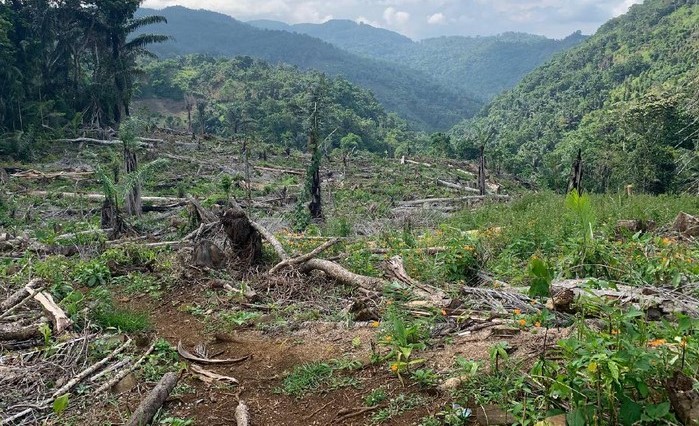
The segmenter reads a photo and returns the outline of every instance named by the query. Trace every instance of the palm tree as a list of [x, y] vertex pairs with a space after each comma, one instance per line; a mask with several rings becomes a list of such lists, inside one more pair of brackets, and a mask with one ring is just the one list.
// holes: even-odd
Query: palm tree
[[102, 36], [103, 47], [107, 52], [110, 58], [106, 62], [108, 69], [107, 76], [111, 76], [113, 83], [112, 113], [114, 122], [117, 126], [124, 116], [129, 116], [129, 105], [133, 90], [134, 77], [143, 73], [136, 62], [142, 56], [155, 56], [145, 48], [149, 45], [165, 41], [170, 38], [164, 35], [148, 34], [140, 34], [130, 38], [132, 34], [144, 26], [167, 22], [163, 16], [149, 16], [137, 18], [132, 17], [143, 0], [96, 0], [96, 23]]

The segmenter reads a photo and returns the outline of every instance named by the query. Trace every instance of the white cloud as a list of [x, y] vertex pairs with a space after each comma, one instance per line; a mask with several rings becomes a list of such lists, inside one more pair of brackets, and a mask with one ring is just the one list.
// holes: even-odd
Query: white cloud
[[607, 20], [624, 13], [634, 4], [643, 0], [205, 0], [145, 0], [143, 7], [161, 8], [175, 4], [196, 9], [203, 8], [227, 14], [241, 20], [262, 19], [273, 19], [291, 23], [306, 22], [323, 22], [329, 19], [352, 19], [378, 27], [383, 27], [417, 38], [452, 34], [469, 35], [487, 35], [510, 31], [520, 31], [546, 35], [550, 37], [563, 37], [579, 29], [588, 34], [593, 32]]
[[410, 13], [403, 11], [399, 11], [393, 7], [389, 7], [384, 10], [383, 14], [383, 18], [386, 23], [390, 26], [401, 26], [406, 24], [410, 19]]
[[428, 16], [427, 21], [428, 24], [433, 25], [443, 24], [444, 23], [446, 18], [444, 14], [440, 12], [432, 15]]

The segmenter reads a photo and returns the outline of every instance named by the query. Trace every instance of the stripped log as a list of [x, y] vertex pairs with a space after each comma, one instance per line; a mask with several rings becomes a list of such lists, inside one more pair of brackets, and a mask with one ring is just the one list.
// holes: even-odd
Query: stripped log
[[304, 263], [316, 257], [323, 252], [339, 242], [339, 239], [336, 238], [326, 242], [309, 253], [292, 259], [283, 260], [272, 268], [268, 273], [273, 274], [277, 272], [281, 269], [285, 267], [297, 265]]
[[462, 192], [466, 192], [479, 193], [479, 189], [460, 185], [439, 179], [437, 179], [437, 184], [448, 188], [457, 190]]
[[155, 415], [165, 402], [172, 391], [175, 387], [179, 379], [179, 375], [170, 371], [164, 375], [152, 391], [142, 401], [134, 412], [127, 424], [129, 426], [146, 426]]
[[[97, 201], [102, 202], [105, 198], [103, 194], [95, 193], [84, 193], [62, 192], [34, 191], [30, 191], [28, 195], [42, 198], [54, 196], [61, 198], [72, 198], [85, 199], [91, 201]], [[142, 202], [147, 203], [151, 203], [157, 205], [163, 205], [161, 204], [170, 205], [176, 204], [179, 206], [184, 206], [190, 201], [185, 198], [163, 197], [145, 196], [141, 198]]]
[[[42, 291], [34, 295], [34, 299], [40, 303], [45, 313], [48, 315], [53, 326], [55, 335], [59, 335], [73, 324], [72, 322], [65, 313], [54, 301], [51, 294]], [[26, 288], [28, 293], [32, 292], [32, 288]]]
[[235, 418], [237, 426], [249, 426], [249, 409], [247, 405], [244, 401], [240, 400], [236, 408], [235, 413]]
[[449, 198], [430, 198], [426, 199], [410, 200], [399, 202], [400, 206], [415, 206], [435, 204], [442, 204], [449, 203], [454, 204], [472, 201], [489, 200], [508, 200], [511, 198], [507, 195], [476, 195], [472, 196], [468, 196]]
[[4, 312], [15, 305], [21, 302], [26, 296], [30, 295], [30, 290], [34, 289], [40, 286], [44, 282], [40, 279], [32, 279], [26, 286], [18, 290], [12, 294], [4, 301], [0, 305], [0, 311]]

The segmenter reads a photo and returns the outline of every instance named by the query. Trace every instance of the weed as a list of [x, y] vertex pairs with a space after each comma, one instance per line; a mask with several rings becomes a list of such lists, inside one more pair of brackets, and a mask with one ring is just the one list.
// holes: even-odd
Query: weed
[[90, 287], [94, 287], [107, 284], [111, 277], [111, 273], [106, 264], [98, 260], [94, 260], [76, 265], [73, 274], [74, 279], [80, 284]]
[[439, 377], [433, 370], [429, 369], [417, 369], [411, 374], [412, 379], [416, 381], [420, 386], [427, 387], [433, 387], [436, 383]]
[[240, 311], [234, 311], [236, 312], [224, 313], [220, 313], [219, 316], [226, 323], [240, 327], [242, 326], [251, 324], [254, 320], [260, 317], [260, 313], [256, 312]]
[[387, 394], [384, 388], [377, 388], [372, 390], [369, 394], [365, 396], [363, 400], [365, 405], [369, 407], [377, 406], [385, 400], [387, 399]]
[[296, 366], [283, 380], [282, 385], [277, 391], [284, 394], [292, 396], [296, 398], [301, 398], [307, 394], [322, 390], [331, 390], [351, 386], [358, 387], [359, 383], [357, 379], [352, 377], [335, 377], [334, 373], [338, 371], [349, 370], [354, 370], [361, 367], [361, 362], [355, 360], [345, 359], [327, 361], [325, 362], [315, 362]]
[[333, 373], [333, 369], [329, 364], [320, 362], [315, 362], [295, 367], [293, 371], [283, 379], [281, 392], [288, 395], [300, 398], [309, 393], [316, 391], [323, 384], [329, 380]]
[[372, 424], [379, 424], [384, 423], [406, 412], [424, 404], [427, 400], [423, 397], [418, 395], [409, 395], [401, 394], [389, 401], [388, 406], [376, 412], [371, 418]]
[[103, 306], [97, 309], [93, 313], [94, 319], [101, 327], [108, 328], [113, 328], [127, 333], [145, 331], [150, 328], [150, 323], [147, 315], [143, 313], [139, 313], [129, 310]]

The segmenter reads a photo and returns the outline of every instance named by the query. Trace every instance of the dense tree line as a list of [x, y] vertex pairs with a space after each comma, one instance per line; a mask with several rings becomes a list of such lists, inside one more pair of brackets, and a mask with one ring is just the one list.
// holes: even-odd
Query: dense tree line
[[133, 94], [134, 79], [139, 75], [138, 58], [149, 54], [145, 49], [149, 44], [166, 40], [164, 36], [142, 33], [134, 36], [134, 32], [150, 24], [164, 21], [163, 17], [153, 16], [135, 18], [134, 14], [140, 5], [140, 0], [0, 0], [0, 135], [35, 129], [46, 131], [70, 126], [76, 128], [84, 124], [96, 127], [116, 126], [129, 112], [129, 104]]
[[139, 97], [146, 105], [164, 99], [174, 101], [180, 108], [172, 114], [161, 116], [162, 124], [183, 129], [190, 129], [195, 133], [212, 133], [227, 137], [255, 137], [272, 144], [294, 148], [305, 148], [311, 127], [310, 117], [319, 116], [317, 130], [324, 149], [341, 148], [341, 140], [348, 136], [355, 148], [377, 152], [392, 152], [414, 141], [415, 137], [404, 120], [391, 113], [387, 113], [372, 93], [341, 78], [329, 78], [319, 72], [303, 72], [292, 66], [270, 65], [263, 61], [249, 57], [226, 59], [198, 55], [151, 62], [144, 66], [147, 77], [139, 88]]
[[696, 102], [696, 65], [699, 61], [699, 50], [696, 43], [699, 25], [699, 4], [693, 0], [648, 0], [643, 4], [633, 6], [628, 13], [607, 23], [592, 37], [578, 47], [561, 55], [529, 75], [512, 90], [496, 98], [479, 117], [454, 128], [451, 133], [457, 140], [456, 145], [466, 150], [485, 141], [493, 167], [513, 172], [528, 180], [533, 180], [557, 188], [564, 188], [573, 159], [582, 148], [586, 171], [585, 187], [597, 191], [619, 190], [629, 183], [641, 191], [656, 193], [686, 189], [697, 177], [697, 109], [692, 107]]

